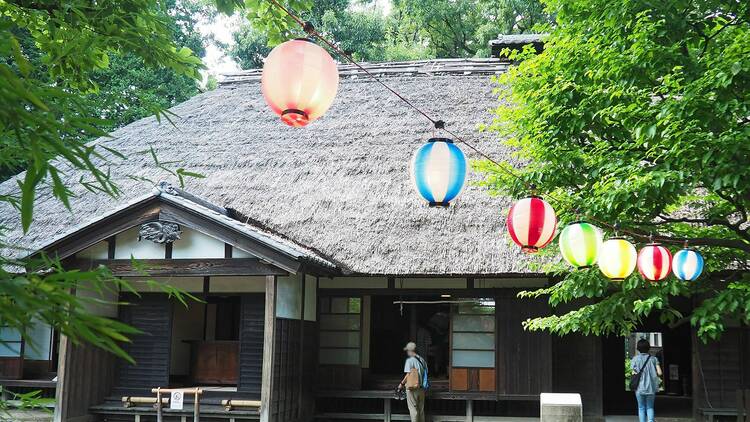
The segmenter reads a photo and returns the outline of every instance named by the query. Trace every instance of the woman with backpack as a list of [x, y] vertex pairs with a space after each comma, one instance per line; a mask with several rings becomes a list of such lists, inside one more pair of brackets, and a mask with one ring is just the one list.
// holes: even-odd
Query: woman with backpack
[[654, 407], [655, 395], [659, 388], [659, 379], [662, 375], [662, 371], [657, 358], [649, 354], [650, 348], [650, 344], [646, 339], [642, 339], [637, 342], [636, 348], [638, 352], [631, 360], [631, 365], [632, 374], [630, 382], [631, 391], [634, 391], [638, 405], [639, 422], [654, 422]]
[[425, 416], [424, 407], [425, 399], [425, 391], [429, 386], [428, 375], [427, 377], [428, 370], [426, 362], [422, 357], [417, 354], [417, 348], [415, 342], [410, 342], [403, 348], [407, 355], [404, 368], [405, 375], [398, 387], [399, 390], [406, 388], [406, 396], [411, 422], [425, 422]]

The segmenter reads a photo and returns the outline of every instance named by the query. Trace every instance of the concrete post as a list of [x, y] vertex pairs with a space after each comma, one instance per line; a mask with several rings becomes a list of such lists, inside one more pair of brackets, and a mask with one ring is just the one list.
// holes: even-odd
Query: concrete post
[[580, 394], [576, 393], [541, 393], [540, 398], [540, 422], [582, 422], [583, 418], [582, 409], [582, 403]]

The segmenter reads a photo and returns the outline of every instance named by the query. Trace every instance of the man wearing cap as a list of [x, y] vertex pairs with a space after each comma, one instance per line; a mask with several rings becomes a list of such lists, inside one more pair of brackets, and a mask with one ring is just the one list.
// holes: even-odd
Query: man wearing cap
[[417, 369], [421, 386], [415, 389], [406, 389], [407, 403], [410, 414], [411, 422], [425, 422], [424, 406], [425, 398], [425, 391], [421, 385], [427, 366], [425, 360], [417, 354], [417, 348], [415, 342], [408, 342], [403, 350], [407, 353], [407, 357], [404, 368], [405, 375], [397, 389], [403, 389], [406, 384], [408, 376], [412, 369]]

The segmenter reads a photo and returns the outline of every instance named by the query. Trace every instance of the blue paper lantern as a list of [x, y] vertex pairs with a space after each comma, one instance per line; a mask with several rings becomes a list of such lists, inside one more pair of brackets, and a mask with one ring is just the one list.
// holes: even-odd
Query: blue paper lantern
[[673, 272], [678, 279], [686, 281], [692, 281], [698, 278], [702, 272], [704, 264], [704, 260], [701, 254], [692, 249], [686, 248], [679, 251], [673, 256], [672, 267]]
[[411, 178], [417, 193], [432, 206], [446, 206], [460, 194], [466, 182], [467, 174], [467, 161], [463, 152], [449, 138], [433, 138], [417, 150], [413, 157], [411, 164]]

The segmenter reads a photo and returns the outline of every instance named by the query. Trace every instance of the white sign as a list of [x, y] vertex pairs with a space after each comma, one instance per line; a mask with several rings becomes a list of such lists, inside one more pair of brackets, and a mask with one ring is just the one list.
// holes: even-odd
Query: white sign
[[182, 391], [172, 391], [171, 393], [170, 404], [170, 409], [182, 410], [183, 408], [183, 400], [184, 396]]

